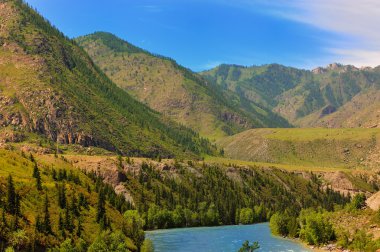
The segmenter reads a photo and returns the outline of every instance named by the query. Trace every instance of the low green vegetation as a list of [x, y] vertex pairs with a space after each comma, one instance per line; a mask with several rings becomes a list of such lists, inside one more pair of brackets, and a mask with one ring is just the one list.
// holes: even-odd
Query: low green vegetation
[[[290, 207], [283, 212], [277, 212], [271, 216], [270, 223], [271, 232], [276, 235], [293, 238], [299, 238], [306, 243], [310, 245], [321, 246], [333, 242], [343, 249], [349, 249], [355, 251], [375, 251], [380, 248], [380, 239], [374, 240], [373, 235], [370, 231], [370, 226], [376, 225], [379, 221], [378, 214], [371, 210], [365, 208], [365, 198], [364, 194], [356, 194], [352, 199], [350, 203], [343, 208], [337, 207], [333, 210], [327, 211], [320, 208], [310, 208], [301, 210], [298, 215]], [[352, 221], [347, 223], [346, 218]]]
[[376, 168], [377, 162], [376, 155], [371, 159], [371, 153], [375, 153], [379, 147], [380, 129], [376, 128], [372, 129], [364, 129], [360, 128], [350, 129], [304, 128], [300, 129], [295, 128], [291, 129], [253, 129], [222, 139], [217, 142], [218, 147], [224, 150], [224, 157], [232, 159], [250, 161], [258, 163], [271, 163], [280, 165], [328, 168]]

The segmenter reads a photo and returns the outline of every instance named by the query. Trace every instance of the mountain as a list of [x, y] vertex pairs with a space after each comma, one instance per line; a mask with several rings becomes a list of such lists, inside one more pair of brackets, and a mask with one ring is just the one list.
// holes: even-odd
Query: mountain
[[211, 83], [207, 82], [197, 74], [179, 65], [171, 59], [153, 54], [132, 45], [109, 33], [99, 32], [75, 39], [90, 56], [100, 69], [105, 72], [110, 79], [133, 96], [153, 109], [162, 113], [172, 119], [193, 129], [202, 135], [213, 139], [239, 132], [245, 129], [257, 127], [289, 127], [287, 121], [266, 108], [242, 99], [232, 92], [222, 92]]
[[259, 104], [282, 116], [294, 125], [302, 127], [380, 127], [380, 67], [359, 69], [353, 66], [338, 64], [334, 63], [324, 68], [318, 68], [311, 71], [298, 69], [275, 64], [260, 66], [246, 67], [235, 65], [222, 65], [211, 70], [203, 72], [200, 74], [210, 81], [216, 83], [224, 90], [231, 91], [239, 95], [240, 99], [245, 99], [255, 104]]
[[74, 41], [67, 38], [60, 32], [49, 24], [45, 19], [21, 1], [17, 0], [11, 1], [0, 1], [0, 123], [2, 127], [0, 135], [3, 142], [12, 141], [21, 141], [27, 138], [34, 138], [34, 133], [43, 136], [53, 142], [64, 144], [78, 144], [84, 146], [98, 146], [109, 150], [131, 155], [155, 157], [194, 156], [212, 151], [210, 144], [205, 140], [199, 138], [197, 133], [169, 120], [137, 101], [113, 83], [92, 61], [85, 52]]

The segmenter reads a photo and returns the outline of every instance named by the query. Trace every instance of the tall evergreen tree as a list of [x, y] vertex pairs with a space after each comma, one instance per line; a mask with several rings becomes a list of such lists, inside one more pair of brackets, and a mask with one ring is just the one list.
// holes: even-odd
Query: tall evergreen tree
[[59, 213], [59, 220], [58, 227], [60, 231], [64, 231], [65, 227], [64, 221], [61, 213]]
[[66, 230], [69, 230], [67, 231], [72, 232], [74, 229], [74, 225], [72, 216], [68, 207], [67, 206], [65, 213], [65, 226]]
[[98, 196], [97, 213], [96, 220], [98, 223], [104, 218], [106, 214], [105, 203], [105, 193], [102, 187], [99, 191]]
[[37, 232], [43, 232], [43, 223], [42, 225], [40, 215], [37, 215], [36, 220], [35, 228]]
[[82, 222], [81, 218], [78, 218], [78, 223], [76, 233], [77, 237], [81, 237], [82, 231], [83, 229]]
[[8, 212], [12, 214], [16, 214], [17, 210], [17, 197], [14, 185], [12, 176], [10, 174], [8, 178], [7, 191], [7, 208]]
[[66, 207], [67, 202], [66, 195], [66, 189], [65, 184], [61, 184], [63, 185], [58, 185], [58, 202], [61, 209], [65, 209]]
[[44, 207], [44, 218], [43, 225], [45, 233], [52, 233], [51, 223], [50, 218], [49, 209], [49, 205], [48, 196], [46, 192], [45, 196]]
[[37, 163], [35, 163], [33, 171], [33, 176], [36, 180], [36, 184], [37, 188], [39, 191], [42, 190], [42, 184], [41, 177], [39, 169], [37, 165]]

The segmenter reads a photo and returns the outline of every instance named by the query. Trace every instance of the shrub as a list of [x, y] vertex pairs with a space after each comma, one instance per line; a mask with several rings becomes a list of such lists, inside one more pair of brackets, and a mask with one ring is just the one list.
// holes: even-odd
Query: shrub
[[332, 225], [327, 219], [325, 213], [321, 212], [317, 212], [314, 210], [302, 210], [300, 214], [300, 227], [301, 225], [300, 234], [300, 238], [305, 241], [312, 245], [319, 245], [324, 244], [330, 241], [335, 239], [335, 233]]
[[288, 225], [288, 217], [286, 214], [278, 212], [271, 216], [269, 227], [270, 225], [271, 232], [276, 235], [286, 236], [289, 234]]

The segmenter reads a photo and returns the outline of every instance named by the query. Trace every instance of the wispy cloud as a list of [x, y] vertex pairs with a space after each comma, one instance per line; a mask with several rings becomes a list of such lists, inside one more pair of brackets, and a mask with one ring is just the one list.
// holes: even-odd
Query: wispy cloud
[[198, 71], [208, 70], [216, 67], [224, 63], [227, 63], [224, 61], [218, 61], [220, 60], [212, 61], [210, 60], [205, 63], [195, 67], [194, 68], [193, 70]]
[[257, 11], [261, 11], [274, 16], [302, 23], [345, 36], [345, 40], [334, 41], [330, 47], [325, 50], [335, 54], [336, 60], [346, 64], [353, 64], [358, 66], [367, 65], [374, 66], [380, 64], [380, 1], [376, 0], [279, 0], [275, 1], [253, 0], [237, 0], [237, 1], [226, 3], [244, 7], [249, 7]]
[[140, 5], [139, 7], [143, 9], [147, 12], [156, 13], [161, 12], [163, 11], [161, 7], [162, 6], [154, 5]]

